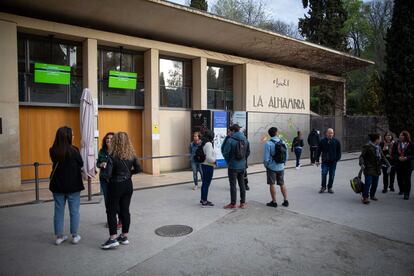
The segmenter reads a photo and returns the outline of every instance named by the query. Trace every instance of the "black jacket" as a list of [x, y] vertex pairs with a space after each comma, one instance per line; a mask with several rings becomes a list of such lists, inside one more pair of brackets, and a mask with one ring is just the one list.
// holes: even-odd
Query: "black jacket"
[[85, 189], [82, 180], [81, 170], [83, 166], [83, 161], [80, 155], [79, 151], [76, 147], [72, 147], [70, 151], [70, 156], [66, 156], [65, 160], [58, 162], [51, 149], [49, 150], [51, 159], [53, 163], [49, 188], [51, 192], [56, 193], [71, 193], [78, 192]]
[[317, 152], [316, 160], [319, 162], [320, 155], [322, 155], [322, 161], [323, 163], [330, 162], [336, 162], [340, 160], [341, 158], [341, 146], [339, 141], [335, 138], [329, 139], [325, 137], [320, 141]]
[[362, 152], [359, 158], [359, 162], [360, 166], [364, 164], [364, 175], [377, 176], [381, 175], [381, 170], [382, 164], [383, 162], [387, 162], [387, 165], [389, 165], [388, 161], [386, 161], [385, 161], [385, 157], [380, 148], [380, 156], [377, 156], [376, 149], [372, 144], [368, 143], [369, 144], [364, 145], [362, 149]]
[[299, 137], [295, 137], [292, 142], [291, 150], [293, 153], [294, 148], [297, 147], [304, 147], [304, 144], [303, 139], [299, 139]]
[[316, 130], [313, 130], [308, 136], [308, 137], [307, 141], [310, 147], [318, 147], [319, 143], [320, 143], [320, 139], [319, 135]]
[[117, 157], [110, 156], [110, 158], [108, 158], [107, 171], [107, 176], [109, 180], [111, 183], [116, 182], [122, 182], [131, 179], [131, 175], [141, 172], [141, 169], [136, 157], [130, 160], [122, 160]]
[[403, 155], [399, 153], [398, 145], [401, 143], [397, 142], [399, 143], [394, 143], [393, 154], [393, 160], [396, 167], [400, 169], [405, 169], [412, 170], [414, 167], [414, 144], [410, 142], [404, 152], [403, 156], [407, 157], [407, 161], [401, 161], [400, 162], [399, 157]]

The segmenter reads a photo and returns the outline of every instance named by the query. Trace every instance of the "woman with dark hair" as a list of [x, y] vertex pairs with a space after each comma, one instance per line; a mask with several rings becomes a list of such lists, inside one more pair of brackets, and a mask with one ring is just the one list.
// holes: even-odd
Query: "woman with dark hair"
[[64, 212], [66, 200], [68, 202], [70, 217], [70, 232], [72, 236], [72, 243], [76, 244], [82, 239], [78, 232], [80, 216], [79, 212], [80, 204], [80, 191], [85, 189], [82, 181], [81, 170], [83, 166], [83, 162], [78, 149], [72, 145], [73, 136], [73, 132], [71, 128], [65, 126], [58, 129], [56, 135], [53, 145], [49, 150], [50, 156], [53, 163], [52, 170], [50, 177], [50, 183], [49, 190], [53, 193], [54, 203], [54, 230], [56, 237], [55, 245], [58, 245], [67, 240], [67, 236], [63, 235], [64, 221]]
[[365, 205], [369, 203], [368, 196], [371, 200], [375, 201], [379, 200], [375, 196], [378, 184], [380, 173], [381, 175], [381, 168], [382, 162], [386, 163], [388, 167], [390, 166], [384, 155], [383, 155], [379, 145], [381, 140], [380, 134], [369, 134], [369, 142], [363, 146], [361, 156], [360, 154], [359, 163], [364, 173], [365, 179], [365, 183], [363, 189], [362, 197], [362, 201]]
[[291, 152], [294, 152], [296, 157], [296, 169], [300, 169], [301, 166], [300, 161], [301, 156], [303, 147], [304, 147], [304, 144], [301, 131], [297, 131], [297, 137], [294, 137], [293, 142], [292, 140]]
[[389, 132], [385, 132], [384, 136], [383, 137], [383, 141], [380, 143], [380, 147], [384, 156], [385, 156], [391, 167], [387, 167], [385, 162], [384, 161], [382, 165], [383, 181], [383, 188], [382, 193], [387, 193], [389, 186], [390, 192], [394, 192], [395, 169], [394, 163], [393, 160], [393, 149], [395, 141], [394, 142], [393, 135]]
[[201, 165], [202, 170], [203, 174], [201, 192], [201, 198], [200, 202], [203, 207], [212, 207], [215, 205], [206, 199], [208, 198], [209, 187], [211, 183], [214, 171], [215, 164], [216, 160], [214, 149], [213, 147], [214, 133], [209, 130], [206, 130], [203, 135], [202, 141], [203, 151], [205, 155], [205, 161]]
[[[117, 132], [113, 137], [109, 152], [109, 156], [107, 166], [107, 176], [109, 180], [108, 188], [107, 217], [110, 237], [106, 242], [101, 245], [102, 249], [109, 249], [119, 246], [119, 243], [125, 245], [129, 244], [128, 235], [130, 224], [130, 215], [129, 208], [133, 190], [131, 176], [140, 172], [141, 170], [137, 160], [136, 153], [126, 132]], [[116, 215], [119, 207], [119, 215], [122, 222], [122, 232], [117, 238], [117, 222]]]
[[402, 131], [399, 136], [399, 140], [397, 144], [396, 142], [393, 149], [393, 157], [395, 164], [396, 168], [397, 178], [399, 189], [399, 195], [404, 195], [404, 199], [407, 200], [409, 199], [411, 187], [411, 176], [413, 168], [414, 156], [414, 145], [411, 141], [410, 133], [407, 131]]
[[[108, 188], [108, 182], [107, 165], [109, 154], [109, 150], [111, 146], [111, 142], [114, 135], [114, 133], [112, 132], [108, 132], [104, 137], [102, 141], [102, 145], [100, 150], [98, 154], [97, 164], [96, 165], [100, 170], [99, 177], [101, 190], [103, 194], [104, 198], [105, 206], [107, 209], [107, 202], [108, 198], [107, 194]], [[117, 227], [119, 230], [122, 226], [120, 219], [119, 221], [118, 219]]]

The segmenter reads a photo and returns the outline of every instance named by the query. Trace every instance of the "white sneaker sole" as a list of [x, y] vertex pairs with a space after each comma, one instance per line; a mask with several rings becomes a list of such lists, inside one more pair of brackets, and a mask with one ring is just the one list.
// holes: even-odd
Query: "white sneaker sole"
[[129, 244], [129, 240], [125, 240], [127, 241], [118, 242], [123, 245], [128, 245]]
[[64, 236], [61, 238], [56, 239], [55, 244], [55, 245], [59, 245], [66, 241], [68, 238], [67, 236]]
[[116, 243], [113, 243], [109, 245], [104, 245], [100, 247], [103, 249], [108, 249], [115, 248], [119, 246], [119, 242], [114, 242]]
[[82, 238], [80, 238], [82, 237], [78, 235], [79, 236], [75, 236], [77, 237], [73, 238], [71, 242], [73, 243], [71, 244], [78, 244]]

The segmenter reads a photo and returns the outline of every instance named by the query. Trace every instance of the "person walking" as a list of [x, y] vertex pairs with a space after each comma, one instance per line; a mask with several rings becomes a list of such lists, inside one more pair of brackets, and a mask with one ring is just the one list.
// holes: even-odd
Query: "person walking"
[[246, 194], [244, 176], [246, 168], [247, 158], [250, 153], [249, 143], [237, 124], [232, 125], [233, 133], [226, 143], [222, 149], [222, 153], [228, 165], [228, 175], [230, 186], [230, 196], [231, 200], [230, 203], [223, 207], [226, 209], [232, 209], [236, 208], [237, 196], [237, 192], [236, 183], [237, 181], [239, 186], [240, 192], [240, 203], [239, 208], [245, 209], [246, 205]]
[[[130, 215], [129, 208], [133, 190], [131, 176], [140, 172], [141, 170], [137, 160], [136, 153], [126, 132], [118, 132], [113, 136], [107, 166], [107, 172], [109, 181], [108, 190], [108, 198], [107, 219], [109, 227], [109, 239], [101, 245], [101, 249], [109, 249], [119, 246], [120, 243], [125, 245], [129, 244], [128, 236], [130, 224]], [[118, 208], [121, 221], [122, 221], [122, 232], [117, 238], [117, 221], [116, 216]]]
[[304, 143], [302, 138], [302, 134], [299, 130], [297, 133], [297, 137], [294, 138], [292, 142], [291, 151], [292, 152], [294, 152], [296, 157], [296, 168], [297, 170], [300, 169], [301, 165], [300, 163], [300, 159], [304, 145]]
[[204, 133], [202, 138], [203, 152], [205, 156], [205, 161], [201, 165], [203, 176], [202, 181], [201, 194], [201, 198], [200, 202], [202, 207], [213, 207], [214, 205], [212, 202], [208, 201], [208, 195], [209, 189], [213, 176], [216, 160], [215, 154], [213, 146], [214, 134], [210, 130], [206, 130]]
[[329, 172], [328, 193], [334, 194], [334, 192], [332, 188], [334, 180], [337, 162], [341, 159], [341, 147], [340, 143], [334, 136], [334, 131], [332, 128], [328, 128], [326, 132], [326, 137], [321, 140], [319, 144], [315, 161], [318, 167], [321, 154], [322, 155], [321, 176], [322, 176], [320, 193], [324, 193], [326, 189], [326, 179]]
[[367, 204], [370, 202], [368, 197], [374, 201], [378, 200], [375, 196], [381, 171], [382, 163], [383, 162], [387, 163], [387, 168], [391, 168], [391, 167], [385, 156], [383, 154], [379, 145], [381, 140], [380, 134], [369, 134], [369, 142], [363, 146], [361, 154], [359, 158], [359, 164], [364, 173], [365, 178], [365, 182], [363, 187], [362, 200], [363, 204]]
[[402, 131], [399, 136], [399, 140], [398, 143], [395, 143], [393, 151], [393, 157], [395, 164], [396, 168], [397, 178], [399, 189], [399, 195], [404, 195], [404, 200], [408, 200], [410, 195], [411, 187], [411, 175], [413, 170], [414, 162], [414, 145], [411, 140], [410, 133], [407, 131]]
[[317, 150], [319, 145], [320, 139], [318, 131], [316, 129], [312, 129], [312, 130], [308, 136], [308, 137], [307, 141], [310, 149], [310, 156], [311, 164], [314, 165], [316, 161]]
[[68, 203], [70, 218], [70, 233], [72, 237], [72, 243], [77, 244], [82, 239], [78, 232], [80, 217], [80, 193], [84, 188], [81, 172], [83, 165], [83, 161], [79, 152], [79, 149], [72, 145], [74, 135], [71, 128], [64, 126], [57, 130], [54, 142], [52, 146], [49, 150], [50, 157], [53, 162], [49, 188], [53, 194], [54, 204], [54, 230], [56, 237], [55, 245], [59, 245], [69, 238], [63, 234], [64, 230], [64, 215], [66, 200]]
[[263, 162], [266, 169], [267, 181], [269, 188], [272, 201], [266, 204], [267, 206], [272, 207], [277, 207], [276, 195], [276, 191], [275, 184], [279, 186], [284, 199], [282, 206], [286, 207], [290, 206], [287, 197], [287, 191], [284, 179], [284, 174], [285, 164], [288, 159], [288, 154], [287, 147], [283, 140], [278, 137], [278, 129], [275, 127], [271, 127], [268, 131], [270, 138], [264, 145], [264, 149]]
[[393, 150], [395, 142], [393, 138], [393, 136], [390, 132], [386, 132], [383, 137], [383, 141], [380, 143], [380, 147], [384, 156], [385, 156], [387, 160], [391, 167], [389, 168], [387, 167], [385, 161], [382, 165], [383, 181], [383, 188], [382, 193], [387, 193], [389, 186], [390, 192], [394, 192], [395, 170], [395, 163], [393, 157]]
[[190, 161], [193, 174], [193, 178], [194, 184], [193, 190], [197, 190], [198, 188], [198, 174], [200, 174], [200, 178], [202, 179], [202, 174], [201, 165], [200, 163], [195, 161], [194, 158], [195, 153], [197, 149], [201, 144], [201, 136], [200, 132], [194, 132], [193, 135], [193, 140], [190, 144], [189, 148], [190, 156]]

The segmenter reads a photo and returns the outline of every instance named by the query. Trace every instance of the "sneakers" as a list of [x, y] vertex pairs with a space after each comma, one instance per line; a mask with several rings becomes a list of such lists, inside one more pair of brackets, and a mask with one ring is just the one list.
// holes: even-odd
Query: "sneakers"
[[102, 250], [103, 249], [107, 249], [116, 248], [118, 245], [119, 247], [119, 242], [115, 239], [111, 239], [109, 238], [105, 243], [101, 245]]
[[244, 209], [247, 207], [246, 203], [241, 203], [239, 206], [239, 208]]
[[298, 166], [297, 165], [296, 170], [299, 170], [300, 168], [300, 166]]
[[56, 245], [59, 245], [64, 242], [68, 239], [68, 237], [64, 235], [65, 236], [59, 237], [57, 238], [55, 242]]
[[231, 203], [226, 205], [222, 208], [227, 209], [235, 209], [236, 207], [236, 205]]
[[79, 235], [75, 235], [77, 236], [72, 236], [72, 242], [71, 240], [72, 244], [78, 244], [81, 239], [81, 236]]
[[196, 185], [191, 189], [193, 190], [197, 190], [198, 189], [198, 185]]
[[284, 203], [283, 201], [282, 206], [287, 207], [289, 206], [289, 204], [288, 200], [284, 200]]
[[320, 193], [324, 193], [326, 189], [327, 188], [322, 187], [319, 192]]
[[213, 203], [209, 201], [204, 201], [206, 202], [201, 202], [201, 207], [204, 208], [208, 207], [212, 207], [215, 205]]
[[270, 201], [272, 202], [267, 203], [266, 206], [271, 207], [277, 208], [276, 207], [278, 206], [276, 202]]
[[129, 241], [127, 237], [122, 235], [121, 233], [116, 239], [120, 244], [124, 245], [128, 245], [129, 243]]
[[332, 189], [328, 189], [328, 193], [333, 194], [334, 194], [334, 191]]

